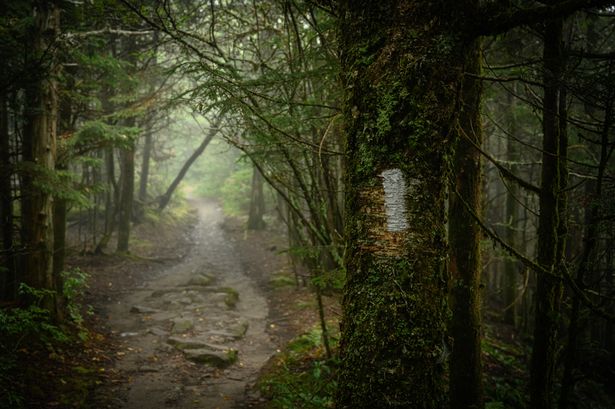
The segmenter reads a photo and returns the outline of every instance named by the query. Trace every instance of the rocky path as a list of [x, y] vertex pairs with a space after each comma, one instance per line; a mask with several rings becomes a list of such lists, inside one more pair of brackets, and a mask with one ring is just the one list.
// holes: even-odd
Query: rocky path
[[118, 355], [116, 367], [125, 380], [103, 393], [98, 400], [102, 407], [134, 409], [141, 408], [207, 408], [214, 409], [250, 407], [255, 397], [246, 395], [246, 389], [275, 348], [266, 331], [268, 308], [266, 299], [260, 294], [255, 282], [246, 275], [241, 266], [233, 243], [226, 238], [220, 226], [223, 219], [221, 211], [215, 203], [206, 201], [195, 201], [199, 216], [194, 233], [195, 244], [184, 260], [140, 288], [130, 291], [114, 304], [107, 307], [109, 327], [121, 336], [122, 348]]

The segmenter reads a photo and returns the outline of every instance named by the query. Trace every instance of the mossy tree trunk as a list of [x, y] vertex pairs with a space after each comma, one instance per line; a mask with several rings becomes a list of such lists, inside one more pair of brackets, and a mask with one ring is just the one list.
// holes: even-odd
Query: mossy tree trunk
[[474, 217], [480, 213], [481, 164], [479, 151], [475, 148], [482, 144], [482, 128], [480, 113], [481, 89], [480, 81], [471, 75], [480, 75], [481, 62], [480, 43], [477, 41], [469, 53], [464, 70], [465, 74], [462, 88], [459, 120], [454, 148], [453, 165], [454, 177], [449, 198], [449, 263], [452, 318], [450, 330], [453, 343], [450, 365], [450, 407], [456, 409], [478, 409], [484, 407], [483, 396], [481, 353], [480, 280], [480, 228]]
[[464, 64], [471, 41], [461, 36], [463, 22], [475, 8], [474, 0], [451, 3], [424, 1], [353, 1], [341, 1], [340, 8], [342, 73], [346, 94], [344, 110], [347, 139], [347, 196], [345, 221], [348, 244], [345, 262], [347, 281], [344, 295], [339, 386], [336, 398], [337, 408], [442, 408], [446, 397], [447, 287], [445, 224], [446, 170]]
[[544, 271], [538, 273], [537, 279], [534, 339], [530, 371], [530, 407], [547, 409], [552, 407], [554, 373], [557, 349], [557, 329], [560, 322], [559, 316], [562, 293], [561, 266], [563, 262], [565, 231], [565, 218], [566, 154], [567, 146], [565, 116], [565, 100], [562, 96], [562, 79], [564, 64], [562, 37], [563, 20], [559, 18], [545, 22], [544, 50], [543, 145], [541, 178], [540, 207], [538, 233], [537, 261]]
[[[32, 288], [46, 290], [54, 290], [53, 263], [53, 220], [52, 211], [53, 201], [50, 187], [45, 185], [55, 167], [58, 101], [57, 82], [55, 76], [58, 67], [53, 44], [59, 33], [60, 10], [56, 2], [36, 1], [33, 5], [32, 28], [29, 39], [27, 61], [32, 78], [25, 89], [25, 120], [22, 151], [24, 162], [28, 164], [23, 180], [22, 203], [22, 225], [24, 241], [27, 251], [23, 261], [24, 270], [23, 281]], [[42, 305], [54, 315], [56, 311], [54, 296], [47, 296], [42, 300]]]

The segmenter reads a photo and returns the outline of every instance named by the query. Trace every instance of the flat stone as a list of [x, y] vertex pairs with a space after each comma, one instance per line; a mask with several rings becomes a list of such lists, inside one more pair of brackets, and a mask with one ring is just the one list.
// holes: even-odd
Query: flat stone
[[207, 286], [211, 285], [214, 281], [214, 277], [204, 273], [201, 273], [193, 277], [188, 281], [188, 285], [201, 286]]
[[139, 368], [138, 371], [143, 373], [148, 372], [159, 372], [159, 369], [151, 366], [144, 365]]
[[176, 334], [177, 333], [182, 333], [187, 331], [193, 328], [194, 326], [193, 320], [194, 319], [190, 318], [179, 317], [172, 320], [173, 325], [172, 329], [172, 333]]
[[155, 313], [150, 316], [151, 320], [156, 321], [167, 321], [177, 317], [178, 313], [177, 312], [169, 311], [162, 311]]
[[135, 305], [131, 307], [130, 312], [133, 313], [143, 313], [148, 314], [160, 312], [160, 310], [154, 308], [143, 306], [141, 306]]
[[194, 362], [206, 364], [218, 368], [225, 368], [236, 362], [238, 354], [236, 350], [231, 349], [224, 351], [214, 351], [206, 349], [189, 349], [183, 351], [187, 359]]
[[221, 345], [211, 344], [206, 340], [195, 338], [187, 338], [172, 336], [167, 339], [167, 343], [171, 345], [180, 350], [195, 349], [205, 349], [213, 351], [223, 351], [229, 349], [226, 347]]
[[212, 330], [204, 333], [203, 335], [207, 337], [219, 339], [224, 340], [236, 340], [241, 338], [241, 336], [238, 337], [237, 334], [228, 331], [222, 330]]
[[168, 332], [160, 328], [156, 327], [149, 328], [147, 332], [153, 335], [160, 336], [167, 336], [168, 334]]
[[228, 327], [227, 330], [230, 333], [236, 338], [234, 339], [239, 339], [243, 337], [246, 333], [249, 327], [249, 322], [244, 320], [241, 321]]
[[191, 285], [186, 286], [174, 287], [171, 288], [159, 289], [152, 292], [149, 297], [152, 298], [158, 298], [169, 294], [178, 293], [184, 293], [189, 290], [207, 293], [210, 292], [225, 292], [229, 289], [225, 288]]

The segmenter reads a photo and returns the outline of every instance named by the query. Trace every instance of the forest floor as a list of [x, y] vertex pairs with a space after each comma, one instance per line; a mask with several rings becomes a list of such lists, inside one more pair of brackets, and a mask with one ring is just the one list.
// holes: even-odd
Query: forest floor
[[[136, 227], [130, 255], [82, 256], [70, 258], [71, 265], [79, 267], [90, 274], [89, 287], [85, 301], [93, 311], [89, 325], [99, 339], [91, 358], [97, 362], [101, 382], [90, 399], [89, 406], [97, 408], [238, 408], [259, 406], [263, 402], [254, 383], [262, 366], [291, 338], [316, 323], [316, 311], [304, 306], [313, 304], [308, 289], [293, 286], [286, 256], [279, 253], [284, 247], [283, 235], [270, 231], [246, 232], [239, 220], [225, 219], [220, 208], [214, 201], [192, 200], [189, 204], [197, 210], [189, 222], [160, 229], [149, 223]], [[279, 282], [287, 284], [280, 290]]]

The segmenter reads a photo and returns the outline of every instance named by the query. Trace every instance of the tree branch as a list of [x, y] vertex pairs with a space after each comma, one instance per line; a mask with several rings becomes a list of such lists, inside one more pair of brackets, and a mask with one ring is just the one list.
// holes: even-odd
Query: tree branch
[[552, 18], [565, 17], [579, 10], [596, 7], [602, 7], [615, 5], [614, 0], [562, 0], [554, 4], [537, 6], [532, 8], [520, 9], [508, 8], [504, 9], [493, 2], [481, 8], [478, 19], [473, 19], [476, 23], [468, 30], [473, 34], [477, 36], [486, 36], [502, 34], [516, 27], [538, 23]]

